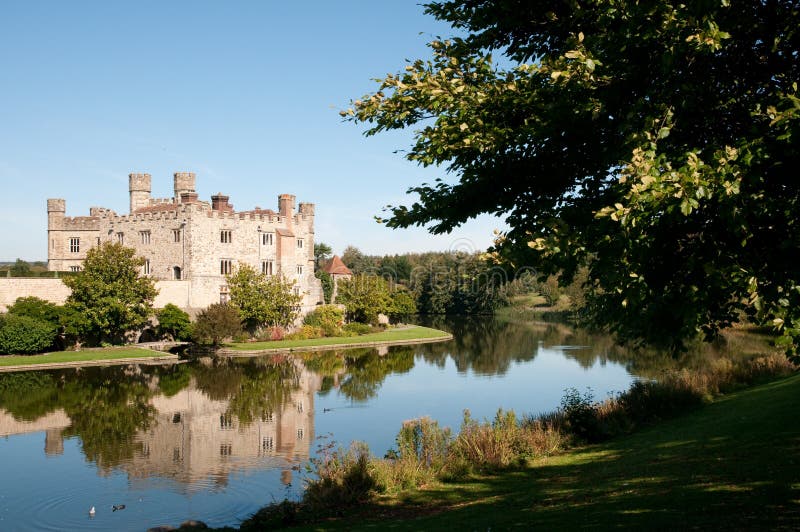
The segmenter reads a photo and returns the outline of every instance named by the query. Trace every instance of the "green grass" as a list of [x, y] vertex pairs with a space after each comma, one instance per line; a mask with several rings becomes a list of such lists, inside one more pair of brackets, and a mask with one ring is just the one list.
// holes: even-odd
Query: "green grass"
[[39, 364], [51, 364], [55, 363], [112, 360], [131, 358], [149, 358], [167, 355], [165, 353], [146, 349], [126, 347], [122, 348], [107, 348], [76, 351], [65, 351], [36, 355], [6, 355], [0, 356], [0, 366], [9, 366]]
[[604, 444], [590, 446], [533, 463], [523, 469], [480, 476], [466, 482], [439, 485], [393, 497], [385, 497], [343, 519], [321, 523], [308, 529], [475, 530], [503, 530], [513, 528], [551, 530], [584, 528], [673, 529], [800, 529], [800, 423], [797, 416], [800, 374], [789, 378], [733, 394], [691, 414]]
[[330, 337], [300, 340], [286, 340], [259, 342], [250, 342], [226, 344], [225, 347], [233, 350], [250, 351], [272, 349], [282, 349], [302, 347], [334, 346], [338, 345], [374, 342], [387, 342], [432, 339], [450, 337], [449, 333], [435, 329], [418, 326], [411, 326], [404, 328], [392, 329], [382, 332], [350, 337]]

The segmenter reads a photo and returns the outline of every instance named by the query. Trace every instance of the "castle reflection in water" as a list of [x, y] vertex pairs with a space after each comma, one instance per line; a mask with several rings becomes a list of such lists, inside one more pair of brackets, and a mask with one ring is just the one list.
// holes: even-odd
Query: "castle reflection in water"
[[[206, 489], [208, 484], [225, 485], [230, 473], [252, 469], [281, 468], [281, 480], [286, 484], [291, 482], [293, 464], [309, 458], [311, 445], [314, 438], [314, 394], [320, 387], [321, 378], [297, 363], [293, 386], [281, 398], [274, 411], [264, 411], [244, 422], [231, 412], [230, 399], [214, 399], [199, 388], [193, 376], [185, 387], [172, 396], [156, 393], [147, 400], [154, 413], [148, 427], [133, 434], [131, 443], [134, 450], [130, 457], [113, 464], [114, 468], [125, 471], [132, 482], [157, 477], [177, 482], [182, 490]], [[62, 407], [31, 420], [20, 419], [0, 407], [0, 437], [45, 432], [44, 454], [54, 456], [64, 454], [64, 439], [74, 422]], [[106, 475], [110, 470], [98, 463], [98, 471]], [[151, 377], [151, 387], [157, 389], [157, 377]]]

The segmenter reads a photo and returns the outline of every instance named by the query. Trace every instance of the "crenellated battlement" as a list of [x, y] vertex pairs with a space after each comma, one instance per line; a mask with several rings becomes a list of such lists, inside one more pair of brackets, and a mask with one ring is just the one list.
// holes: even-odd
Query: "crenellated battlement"
[[196, 175], [192, 172], [177, 172], [173, 174], [174, 196], [170, 198], [151, 198], [151, 175], [144, 173], [129, 173], [130, 212], [120, 214], [106, 207], [91, 206], [88, 216], [66, 217], [66, 201], [60, 198], [47, 199], [48, 225], [48, 267], [52, 270], [78, 270], [90, 249], [106, 242], [118, 242], [135, 249], [137, 255], [144, 259], [141, 273], [160, 281], [187, 282], [185, 290], [178, 290], [182, 295], [172, 302], [183, 308], [204, 308], [213, 303], [223, 301], [229, 296], [225, 276], [239, 264], [248, 264], [268, 275], [282, 274], [295, 281], [304, 298], [303, 307], [310, 310], [319, 302], [315, 295], [322, 292], [315, 286], [313, 249], [315, 205], [311, 203], [297, 203], [294, 195], [282, 194], [277, 197], [277, 209], [254, 208], [237, 212], [229, 197], [221, 192], [212, 195], [209, 201], [200, 200], [195, 188]]

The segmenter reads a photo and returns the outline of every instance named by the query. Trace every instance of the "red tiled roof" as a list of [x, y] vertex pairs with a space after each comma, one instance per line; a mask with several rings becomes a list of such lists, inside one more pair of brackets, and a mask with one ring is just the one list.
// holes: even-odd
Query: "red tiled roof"
[[341, 275], [352, 275], [352, 271], [342, 262], [338, 255], [334, 255], [323, 268], [323, 272], [324, 271], [330, 274]]

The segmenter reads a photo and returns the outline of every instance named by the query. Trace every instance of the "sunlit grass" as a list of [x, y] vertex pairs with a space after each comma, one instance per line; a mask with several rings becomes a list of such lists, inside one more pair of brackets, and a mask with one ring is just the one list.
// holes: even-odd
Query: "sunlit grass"
[[410, 326], [402, 328], [391, 329], [377, 333], [373, 333], [352, 337], [331, 337], [295, 340], [283, 340], [260, 342], [247, 342], [226, 344], [225, 347], [235, 350], [248, 351], [275, 349], [283, 349], [301, 347], [307, 347], [332, 346], [378, 342], [387, 342], [447, 338], [451, 334], [435, 329], [418, 326]]
[[521, 469], [474, 475], [467, 480], [449, 483], [438, 482], [415, 491], [381, 496], [374, 503], [339, 520], [326, 521], [324, 529], [477, 530], [521, 528], [545, 530], [589, 528], [610, 529], [800, 529], [800, 462], [797, 458], [800, 424], [797, 420], [797, 399], [800, 395], [800, 374], [778, 381], [731, 394], [689, 414], [624, 437], [558, 455], [534, 460]]
[[65, 351], [34, 355], [0, 355], [0, 366], [4, 367], [20, 365], [47, 364], [70, 362], [113, 360], [132, 358], [150, 358], [167, 355], [162, 352], [139, 348], [123, 347], [125, 348], [106, 348], [77, 351]]

